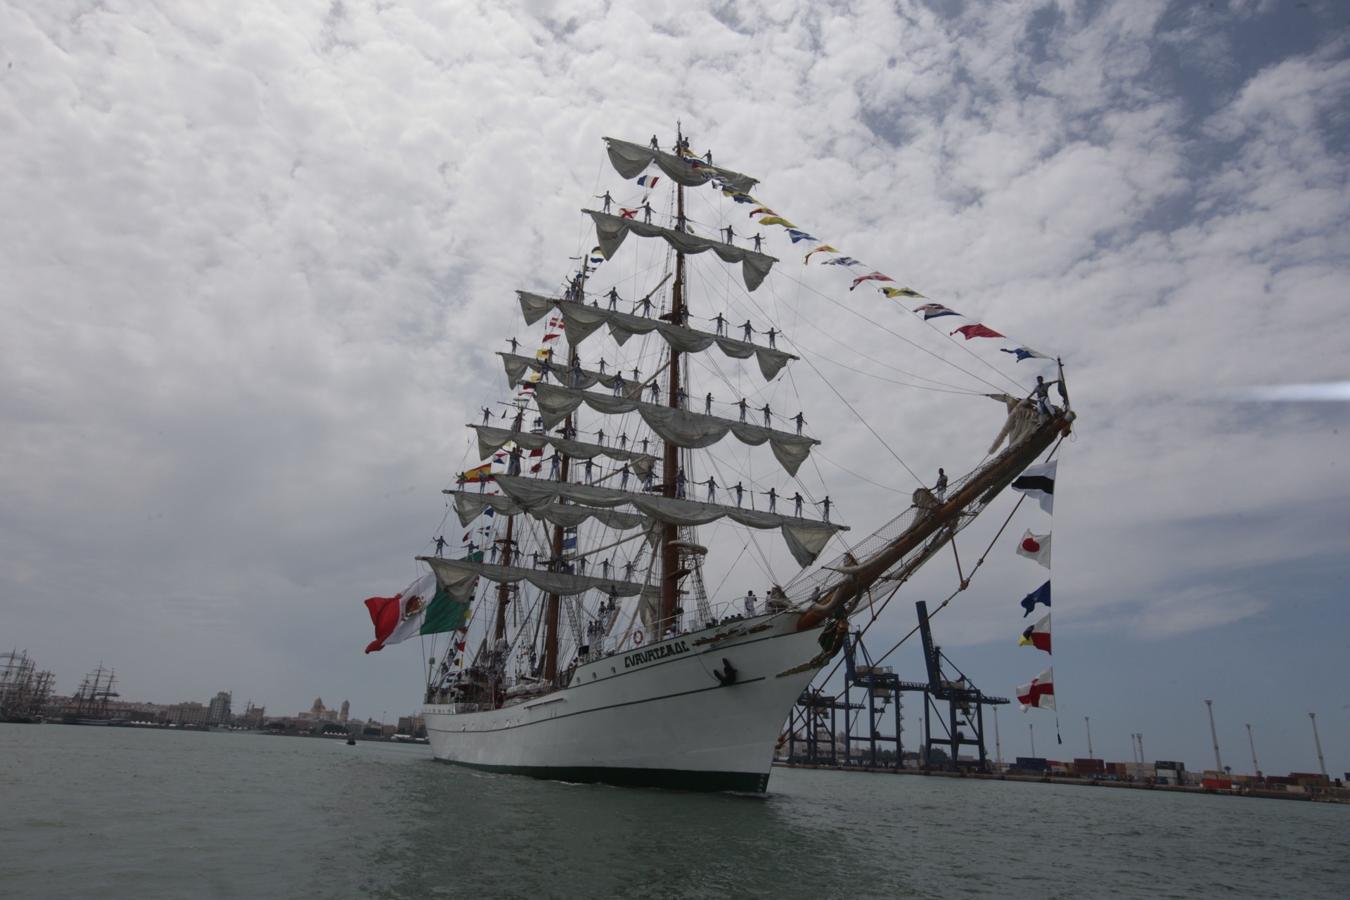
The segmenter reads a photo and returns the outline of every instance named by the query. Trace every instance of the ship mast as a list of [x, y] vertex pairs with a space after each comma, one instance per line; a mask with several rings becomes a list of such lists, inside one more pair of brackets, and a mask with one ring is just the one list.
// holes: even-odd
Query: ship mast
[[[494, 636], [494, 648], [505, 638], [506, 630], [506, 609], [510, 602], [510, 582], [502, 581], [498, 587], [498, 600]], [[502, 546], [501, 565], [507, 568], [512, 563], [514, 515], [509, 515], [507, 519], [505, 538], [498, 541]]]
[[[545, 613], [545, 638], [544, 679], [550, 683], [555, 682], [558, 674], [559, 628], [561, 599], [558, 593], [549, 593]], [[563, 525], [555, 525], [552, 534], [550, 568], [557, 570], [561, 568], [564, 530]], [[559, 480], [563, 483], [569, 481], [570, 457], [564, 454], [561, 459]], [[572, 371], [579, 364], [575, 345], [570, 345], [568, 357], [568, 372]], [[574, 418], [570, 413], [564, 420], [564, 435], [570, 436], [573, 432]], [[585, 268], [583, 262], [582, 285], [585, 278]]]
[[[680, 594], [679, 582], [685, 573], [679, 570], [678, 528], [673, 524], [665, 524], [661, 530], [662, 575], [660, 611], [657, 627], [658, 638], [672, 626]], [[668, 498], [676, 498], [679, 472], [679, 447], [668, 439], [664, 444], [663, 477], [663, 495]], [[680, 326], [684, 319], [684, 253], [677, 250], [670, 316], [673, 325]], [[672, 345], [670, 349], [668, 405], [673, 408], [679, 407], [681, 353]], [[677, 184], [676, 194], [677, 204], [676, 229], [683, 231], [685, 226], [684, 185]], [[683, 155], [683, 131], [677, 123], [676, 155]]]

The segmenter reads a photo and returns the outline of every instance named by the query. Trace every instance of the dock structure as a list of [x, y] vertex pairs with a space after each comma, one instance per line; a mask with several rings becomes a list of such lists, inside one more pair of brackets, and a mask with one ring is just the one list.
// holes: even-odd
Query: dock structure
[[[933, 641], [926, 604], [921, 601], [915, 604], [927, 675], [927, 681], [904, 681], [892, 668], [872, 659], [863, 643], [861, 632], [851, 632], [845, 645], [843, 690], [829, 693], [823, 683], [804, 690], [793, 709], [783, 741], [789, 763], [899, 770], [904, 766], [903, 725], [903, 697], [908, 692], [922, 695], [923, 739], [914, 757], [919, 770], [992, 771], [985, 738], [983, 707], [1009, 704], [1008, 698], [985, 695], [950, 660]], [[961, 758], [962, 749], [974, 749], [974, 757]]]
[[[882, 768], [877, 744], [893, 744], [892, 768], [900, 769], [903, 759], [902, 736], [902, 692], [907, 689], [891, 667], [874, 663], [861, 640], [861, 633], [852, 633], [846, 646], [844, 696], [846, 703], [852, 703], [854, 691], [860, 691], [865, 701], [857, 704], [854, 708], [867, 711], [865, 733], [860, 736], [868, 749], [864, 764], [872, 768]], [[861, 724], [861, 714], [850, 721], [849, 738], [847, 746], [851, 750], [856, 726]], [[882, 728], [890, 708], [894, 723], [889, 734]]]
[[[985, 695], [951, 661], [933, 641], [926, 603], [918, 600], [915, 604], [928, 679], [928, 684], [907, 686], [901, 690], [916, 690], [923, 693], [925, 702], [923, 768], [972, 769], [986, 773], [991, 768], [986, 747], [983, 706], [1005, 705], [1010, 702], [1007, 698]], [[976, 758], [963, 760], [959, 754], [963, 746], [976, 749]], [[934, 749], [942, 749], [947, 759], [938, 766], [934, 766]], [[954, 670], [956, 677], [948, 677], [943, 668], [944, 661]], [[933, 727], [935, 718], [941, 730], [937, 732]]]

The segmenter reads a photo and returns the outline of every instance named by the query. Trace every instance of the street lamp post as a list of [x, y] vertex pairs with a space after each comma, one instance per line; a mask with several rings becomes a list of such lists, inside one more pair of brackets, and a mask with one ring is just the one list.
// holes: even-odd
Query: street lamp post
[[1003, 762], [1001, 755], [1001, 741], [999, 732], [998, 709], [997, 705], [993, 706], [996, 743], [996, 759], [997, 765], [1002, 766]]

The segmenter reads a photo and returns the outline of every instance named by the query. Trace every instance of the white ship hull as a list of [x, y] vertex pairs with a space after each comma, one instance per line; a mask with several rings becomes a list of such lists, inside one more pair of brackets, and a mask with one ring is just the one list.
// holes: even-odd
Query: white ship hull
[[[452, 705], [428, 705], [423, 712], [435, 759], [481, 769], [571, 781], [670, 787], [693, 790], [765, 791], [774, 749], [793, 704], [820, 667], [784, 675], [819, 655], [820, 628], [796, 632], [796, 614], [747, 618], [609, 656], [578, 666], [567, 688], [491, 711], [457, 712]], [[714, 671], [725, 673], [725, 660], [736, 670], [735, 682], [723, 686]]]

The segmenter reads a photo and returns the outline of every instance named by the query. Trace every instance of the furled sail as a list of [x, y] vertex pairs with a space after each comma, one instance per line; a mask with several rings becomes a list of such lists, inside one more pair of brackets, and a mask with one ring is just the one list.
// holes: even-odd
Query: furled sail
[[541, 449], [550, 446], [572, 458], [589, 459], [602, 455], [620, 462], [630, 463], [637, 474], [643, 477], [657, 462], [654, 456], [617, 447], [578, 441], [541, 433], [516, 431], [483, 425], [472, 425], [478, 435], [480, 458], [486, 458], [507, 444], [513, 442], [527, 450]]
[[497, 583], [515, 583], [526, 581], [545, 592], [562, 596], [573, 596], [593, 589], [620, 597], [638, 596], [643, 592], [645, 586], [633, 582], [521, 567], [496, 565], [473, 561], [421, 556], [417, 560], [427, 562], [435, 573], [440, 588], [458, 602], [469, 602], [473, 598], [477, 579], [481, 577]]
[[[519, 355], [499, 352], [505, 366], [509, 385], [514, 388], [523, 381], [525, 372], [531, 370], [541, 373], [544, 379], [552, 378], [564, 385], [588, 389], [598, 384], [612, 389], [622, 376], [621, 372], [602, 373], [584, 368], [570, 369], [565, 366]], [[629, 396], [636, 396], [643, 386], [638, 380], [623, 379], [625, 393]]]
[[533, 324], [555, 307], [562, 313], [567, 341], [575, 347], [602, 326], [607, 325], [613, 338], [622, 346], [633, 334], [647, 334], [656, 330], [672, 348], [686, 353], [703, 351], [716, 344], [723, 353], [732, 358], [743, 359], [755, 356], [762, 374], [767, 379], [773, 379], [789, 360], [798, 359], [795, 355], [783, 351], [655, 319], [522, 291], [517, 291], [526, 324]]
[[576, 527], [588, 519], [593, 519], [605, 526], [617, 530], [628, 530], [650, 525], [652, 521], [643, 515], [615, 510], [557, 503], [542, 505], [527, 509], [508, 496], [467, 491], [445, 490], [446, 494], [453, 495], [456, 511], [461, 524], [467, 526], [481, 515], [485, 508], [490, 508], [501, 514], [514, 515], [528, 512], [534, 518], [563, 527]]
[[748, 291], [755, 291], [770, 271], [776, 258], [745, 248], [669, 228], [592, 210], [582, 210], [593, 217], [596, 225], [597, 241], [605, 258], [610, 259], [622, 244], [630, 231], [642, 237], [662, 237], [677, 251], [691, 255], [713, 250], [725, 263], [742, 263], [743, 280]]
[[628, 504], [656, 521], [686, 527], [706, 524], [725, 517], [748, 527], [780, 530], [794, 559], [802, 566], [811, 565], [834, 533], [848, 529], [839, 524], [713, 503], [632, 492], [605, 487], [514, 476], [498, 476], [497, 481], [504, 492], [525, 510], [555, 504], [559, 500], [569, 500], [581, 505], [603, 509]]
[[739, 191], [748, 192], [759, 182], [752, 177], [707, 163], [697, 158], [680, 156], [653, 149], [649, 146], [612, 138], [605, 137], [610, 160], [616, 171], [625, 179], [631, 179], [641, 175], [653, 161], [672, 181], [687, 187], [701, 186], [711, 180], [716, 179]]
[[768, 442], [776, 458], [788, 473], [794, 475], [809, 453], [812, 446], [821, 443], [815, 439], [749, 423], [648, 403], [625, 397], [616, 397], [540, 383], [535, 390], [536, 402], [546, 426], [551, 428], [585, 402], [590, 408], [605, 414], [619, 414], [636, 411], [650, 428], [664, 440], [684, 448], [701, 449], [719, 442], [730, 432], [742, 442], [754, 446]]

